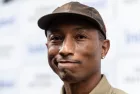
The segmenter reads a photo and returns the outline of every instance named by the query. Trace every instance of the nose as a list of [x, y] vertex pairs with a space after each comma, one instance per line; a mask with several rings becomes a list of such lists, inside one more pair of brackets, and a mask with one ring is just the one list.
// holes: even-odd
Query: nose
[[73, 55], [75, 51], [75, 44], [73, 40], [71, 39], [73, 38], [68, 37], [66, 38], [65, 38], [63, 42], [61, 47], [60, 48], [59, 53], [62, 57], [63, 56]]

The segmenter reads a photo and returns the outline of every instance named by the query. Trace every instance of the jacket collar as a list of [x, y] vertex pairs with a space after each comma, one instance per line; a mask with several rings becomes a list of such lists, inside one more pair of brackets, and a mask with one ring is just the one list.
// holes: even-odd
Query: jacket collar
[[105, 76], [106, 75], [103, 75], [101, 80], [97, 85], [89, 94], [109, 94], [107, 93], [111, 90], [111, 86]]
[[[111, 90], [111, 86], [105, 76], [106, 75], [102, 75], [102, 79], [100, 81], [97, 85], [89, 94], [106, 94]], [[65, 91], [64, 88], [63, 86], [60, 94], [64, 94]]]

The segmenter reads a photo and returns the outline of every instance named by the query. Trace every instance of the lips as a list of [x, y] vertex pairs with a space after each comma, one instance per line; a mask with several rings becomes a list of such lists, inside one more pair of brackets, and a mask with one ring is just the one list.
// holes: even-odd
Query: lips
[[58, 63], [78, 63], [78, 61], [66, 60], [60, 60], [62, 61], [58, 61]]
[[59, 60], [61, 61], [56, 61], [58, 62], [57, 66], [60, 70], [65, 68], [69, 69], [74, 68], [80, 63], [79, 61], [71, 60]]

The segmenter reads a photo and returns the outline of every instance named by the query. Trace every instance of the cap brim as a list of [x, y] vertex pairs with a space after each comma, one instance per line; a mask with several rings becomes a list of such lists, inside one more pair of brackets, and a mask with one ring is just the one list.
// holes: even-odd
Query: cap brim
[[73, 13], [69, 13], [65, 12], [67, 13], [54, 13], [46, 15], [42, 17], [38, 20], [38, 26], [42, 29], [48, 29], [48, 28], [53, 21], [54, 20], [57, 18], [66, 17], [64, 16], [69, 16], [82, 17], [82, 18], [90, 21], [98, 25], [100, 30], [100, 27], [101, 29], [99, 22], [98, 24], [98, 20], [97, 22], [96, 20], [85, 15]]

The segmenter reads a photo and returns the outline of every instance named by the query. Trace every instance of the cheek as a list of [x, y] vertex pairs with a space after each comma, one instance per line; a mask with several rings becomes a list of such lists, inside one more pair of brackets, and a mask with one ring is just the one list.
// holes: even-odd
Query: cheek
[[49, 64], [53, 58], [58, 54], [59, 50], [59, 46], [48, 46], [48, 56]]
[[59, 46], [51, 46], [49, 47], [48, 48], [48, 54], [53, 55], [57, 54], [59, 51]]
[[100, 64], [99, 51], [99, 47], [96, 46], [98, 45], [94, 46], [93, 44], [91, 45], [86, 45], [82, 46], [77, 49], [77, 56], [76, 54], [77, 58], [83, 63], [80, 65], [79, 71], [81, 72], [78, 74], [82, 76], [87, 75], [92, 75], [90, 74], [98, 72], [100, 68]]
[[85, 67], [93, 67], [98, 66], [99, 63], [100, 65], [100, 47], [99, 49], [98, 45], [90, 44], [91, 45], [87, 44], [89, 45], [84, 44], [84, 45], [77, 48], [77, 53], [76, 51], [77, 55], [77, 59], [78, 57], [82, 62], [84, 65], [81, 66]]
[[87, 45], [85, 44], [81, 46], [79, 44], [77, 47], [77, 53], [81, 56], [89, 58], [90, 57], [94, 57], [96, 55], [96, 51], [97, 49], [96, 48], [98, 47], [91, 45], [93, 44], [89, 45], [90, 44]]

